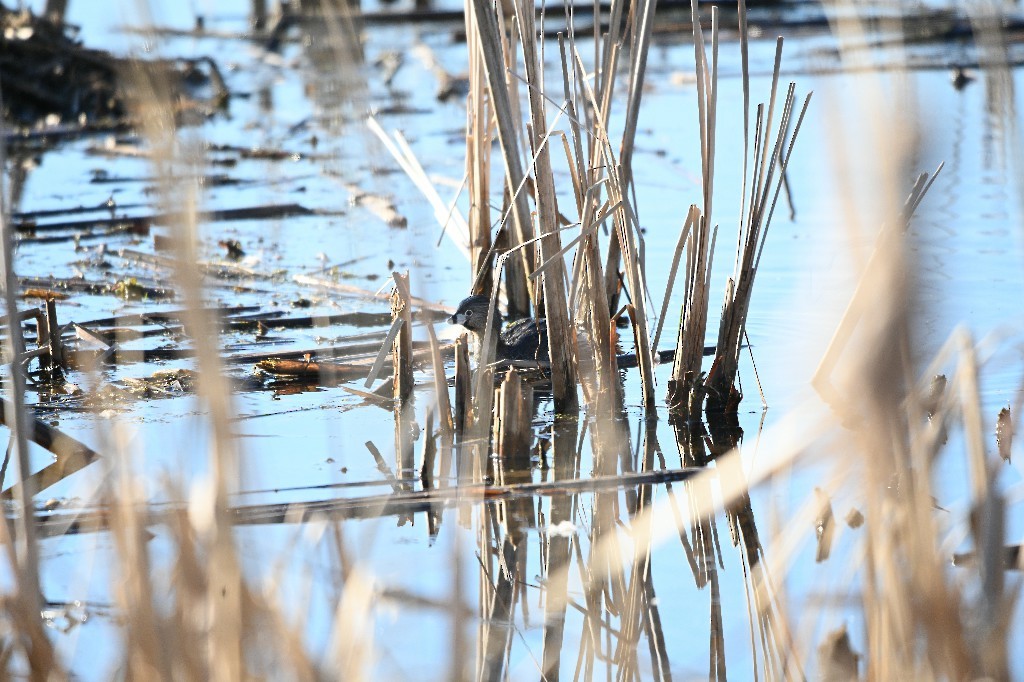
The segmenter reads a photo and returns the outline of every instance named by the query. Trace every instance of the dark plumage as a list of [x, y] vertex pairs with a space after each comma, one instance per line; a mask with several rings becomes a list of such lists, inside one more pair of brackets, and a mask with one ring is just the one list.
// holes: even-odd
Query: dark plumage
[[[495, 360], [548, 360], [548, 344], [546, 320], [529, 318], [512, 321], [503, 327], [501, 316], [495, 309], [492, 334], [495, 344]], [[485, 334], [489, 301], [487, 297], [475, 295], [466, 298], [460, 303], [456, 312], [449, 319], [449, 323], [461, 325], [474, 334], [481, 343]]]

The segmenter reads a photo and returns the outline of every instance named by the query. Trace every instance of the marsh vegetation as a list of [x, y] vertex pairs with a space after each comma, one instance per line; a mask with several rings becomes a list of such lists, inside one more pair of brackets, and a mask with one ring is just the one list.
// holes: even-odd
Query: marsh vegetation
[[[12, 435], [0, 475], [5, 503], [1, 662], [7, 677], [451, 679], [1005, 679], [1019, 674], [1019, 460], [1012, 419], [1020, 413], [1023, 174], [1018, 136], [1019, 19], [992, 6], [959, 9], [787, 2], [746, 6], [647, 0], [542, 7], [522, 1], [363, 6], [323, 2], [218, 3], [204, 16], [152, 2], [117, 22], [71, 2], [3, 16], [4, 423]], [[509, 353], [503, 317], [544, 319], [544, 352]], [[446, 321], [468, 294], [476, 298], [474, 338]]]

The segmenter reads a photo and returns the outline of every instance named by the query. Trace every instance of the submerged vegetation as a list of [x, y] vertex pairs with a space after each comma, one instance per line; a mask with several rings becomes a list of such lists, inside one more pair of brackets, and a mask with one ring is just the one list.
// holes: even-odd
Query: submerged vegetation
[[[1009, 678], [1018, 623], [1007, 493], [1000, 477], [1012, 452], [1014, 404], [998, 416], [998, 444], [986, 432], [980, 381], [986, 349], [960, 328], [933, 358], [921, 358], [922, 266], [912, 227], [942, 169], [915, 176], [922, 130], [904, 101], [869, 80], [855, 113], [785, 82], [784, 38], [775, 40], [770, 69], [751, 58], [752, 9], [667, 5], [648, 0], [538, 10], [531, 2], [468, 0], [462, 13], [466, 79], [451, 76], [431, 57], [447, 100], [465, 88], [464, 177], [455, 196], [425, 170], [413, 146], [378, 113], [358, 120], [379, 144], [369, 167], [398, 166], [427, 202], [455, 250], [464, 255], [478, 338], [439, 339], [433, 325], [455, 310], [432, 301], [425, 276], [389, 262], [390, 281], [347, 283], [343, 264], [289, 276], [247, 263], [248, 244], [221, 234], [222, 260], [204, 254], [204, 225], [229, 221], [338, 218], [343, 212], [264, 202], [242, 209], [207, 210], [204, 191], [240, 181], [209, 173], [210, 157], [226, 168], [253, 157], [279, 162], [310, 156], [343, 185], [355, 171], [319, 148], [333, 121], [319, 126], [303, 152], [209, 143], [183, 119], [182, 81], [170, 73], [125, 59], [115, 88], [131, 95], [99, 113], [17, 110], [7, 67], [1, 80], [7, 117], [3, 224], [5, 267], [4, 422], [13, 436], [2, 471], [8, 523], [0, 526], [5, 570], [0, 664], [8, 676], [269, 677], [372, 679], [383, 677], [673, 679], [681, 676], [848, 679]], [[811, 381], [816, 398], [790, 405], [758, 439], [756, 465], [741, 424], [758, 348], [747, 331], [781, 196], [791, 203], [789, 170], [802, 153], [855, 197], [858, 181], [871, 185], [873, 204], [835, 206], [831, 220], [848, 228], [856, 284]], [[12, 208], [25, 186], [25, 144], [128, 128], [134, 136], [97, 147], [112, 158], [141, 159], [153, 197], [144, 210], [109, 203], [110, 219], [61, 220]], [[321, 395], [351, 397], [329, 464], [371, 461], [377, 479], [257, 488], [242, 425], [271, 414], [236, 414], [246, 395], [268, 393], [334, 409]], [[692, 37], [694, 106], [667, 135], [694, 140], [700, 161], [691, 197], [644, 192], [637, 141], [662, 10]], [[324, 0], [266, 16], [254, 1], [250, 39], [270, 60], [296, 32], [319, 70], [304, 85], [324, 99], [356, 97], [353, 81], [372, 22], [450, 20], [440, 11], [378, 13]], [[194, 395], [201, 416], [192, 434], [161, 445], [179, 459], [155, 475], [135, 444], [130, 411], [144, 399]], [[75, 268], [107, 271], [113, 253], [141, 274], [116, 278], [22, 272], [19, 258], [44, 244], [63, 244], [79, 255], [94, 238], [105, 245]], [[844, 67], [868, 72], [862, 49], [876, 16], [859, 19], [852, 6], [826, 7]], [[1014, 76], [996, 16], [972, 15], [985, 76], [1006, 87]], [[834, 149], [808, 151], [802, 130], [817, 105], [832, 117], [859, 116], [870, 139], [831, 138]], [[81, 597], [55, 598], [48, 564], [59, 551], [111, 559], [96, 575], [77, 575]], [[28, 41], [44, 25], [55, 55], [80, 50], [61, 23], [3, 10], [5, 41]], [[512, 320], [544, 318], [547, 348], [519, 358], [500, 338], [502, 308]], [[425, 520], [428, 546], [389, 554], [385, 569], [374, 558], [392, 521], [403, 529]], [[382, 247], [406, 224], [394, 202], [356, 187], [352, 202], [387, 225]], [[66, 639], [103, 616], [105, 640], [91, 674]], [[115, 296], [138, 307], [75, 323], [74, 296]], [[672, 253], [652, 254], [651, 239], [665, 227], [643, 217], [670, 205], [681, 228]], [[286, 329], [372, 327], [285, 350], [276, 346]], [[47, 422], [74, 411], [99, 424], [92, 447]], [[87, 498], [46, 498], [81, 472], [99, 469], [101, 482]], [[947, 508], [941, 468], [967, 471], [966, 504]], [[815, 559], [836, 566], [813, 594], [798, 580], [812, 543]], [[317, 297], [357, 296], [366, 310], [300, 312]], [[703, 635], [694, 632], [683, 587], [691, 587], [709, 614]], [[286, 416], [284, 457], [298, 457], [308, 435]], [[380, 637], [380, 627], [391, 615], [431, 627]], [[723, 515], [741, 568], [729, 569], [717, 523]], [[151, 362], [181, 363], [142, 379], [117, 373]], [[792, 506], [754, 500], [761, 490], [779, 488], [798, 500]], [[286, 312], [259, 300], [296, 284]], [[370, 437], [383, 409], [394, 450]], [[107, 251], [106, 242], [129, 236], [145, 246]], [[402, 57], [382, 54], [388, 88]], [[1012, 102], [1002, 101], [1009, 139], [1016, 142]], [[79, 121], [56, 132], [46, 121], [51, 114]], [[252, 297], [256, 304], [226, 306], [226, 293]], [[213, 59], [205, 59], [219, 90], [228, 88]], [[231, 105], [226, 89], [202, 120]], [[29, 442], [53, 455], [41, 467]], [[209, 35], [200, 21], [188, 36]], [[740, 65], [727, 81], [723, 63]], [[355, 521], [376, 520], [368, 534]]]

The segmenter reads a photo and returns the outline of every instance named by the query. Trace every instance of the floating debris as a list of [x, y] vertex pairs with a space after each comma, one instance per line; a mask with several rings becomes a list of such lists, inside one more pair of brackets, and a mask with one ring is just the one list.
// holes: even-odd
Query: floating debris
[[48, 289], [33, 288], [29, 288], [21, 293], [21, 298], [25, 299], [34, 298], [45, 300], [63, 300], [68, 298], [67, 294]]
[[198, 378], [198, 373], [185, 369], [165, 370], [154, 372], [150, 377], [138, 378], [126, 378], [121, 381], [128, 392], [136, 397], [145, 399], [177, 396], [194, 393]]
[[146, 286], [139, 283], [134, 276], [120, 280], [113, 285], [110, 290], [113, 294], [126, 300], [159, 300], [173, 297], [175, 295], [170, 290], [161, 288]]
[[342, 363], [316, 361], [308, 356], [302, 360], [297, 360], [281, 358], [270, 358], [256, 362], [256, 368], [263, 372], [280, 376], [288, 376], [317, 379], [319, 383], [328, 384], [351, 380], [364, 379], [370, 370], [369, 365], [346, 364]]
[[353, 206], [359, 206], [364, 208], [384, 222], [390, 227], [403, 228], [407, 227], [408, 221], [406, 217], [399, 212], [393, 199], [388, 196], [368, 192], [351, 183], [346, 183], [345, 188], [351, 193], [350, 202]]

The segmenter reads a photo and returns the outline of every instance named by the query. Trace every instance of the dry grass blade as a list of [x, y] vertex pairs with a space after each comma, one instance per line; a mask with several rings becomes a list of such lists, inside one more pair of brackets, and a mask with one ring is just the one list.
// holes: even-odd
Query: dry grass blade
[[367, 126], [375, 134], [395, 160], [432, 206], [435, 217], [458, 249], [472, 262], [471, 233], [468, 223], [454, 206], [445, 204], [434, 185], [400, 133], [395, 133], [395, 140], [391, 139], [374, 117], [367, 118]]
[[[231, 392], [221, 366], [218, 344], [218, 326], [204, 300], [201, 277], [197, 267], [198, 226], [196, 217], [198, 209], [197, 187], [193, 184], [183, 186], [175, 180], [176, 165], [199, 166], [201, 153], [194, 145], [176, 144], [172, 101], [165, 84], [157, 82], [140, 70], [136, 76], [144, 132], [155, 150], [151, 160], [160, 184], [161, 201], [167, 206], [182, 205], [181, 220], [171, 235], [176, 257], [175, 272], [187, 309], [183, 319], [195, 342], [200, 395], [207, 406], [212, 433], [209, 456], [210, 476], [208, 494], [195, 497], [193, 524], [208, 554], [207, 602], [210, 606], [210, 641], [205, 662], [210, 675], [227, 680], [241, 679], [244, 664], [240, 649], [244, 627], [241, 617], [242, 577], [230, 524], [225, 515], [228, 494], [240, 481], [237, 444], [233, 440], [231, 422]], [[201, 172], [193, 171], [187, 177], [201, 177]], [[134, 561], [138, 553], [132, 552], [126, 558]]]
[[435, 332], [432, 325], [427, 324], [426, 328], [430, 345], [432, 373], [434, 378], [434, 390], [440, 416], [440, 424], [443, 435], [449, 439], [454, 439], [455, 426], [452, 414], [452, 408], [447, 384], [444, 364], [442, 360]]
[[658, 350], [660, 338], [663, 328], [664, 322], [675, 281], [680, 258], [694, 224], [693, 208], [691, 207], [680, 233], [674, 253], [667, 280], [665, 292], [652, 345], [653, 350]]
[[393, 320], [388, 332], [380, 348], [364, 384], [364, 388], [370, 388], [377, 378], [384, 367], [386, 361], [400, 330], [404, 326], [405, 322], [404, 318], [400, 316], [396, 316]]

